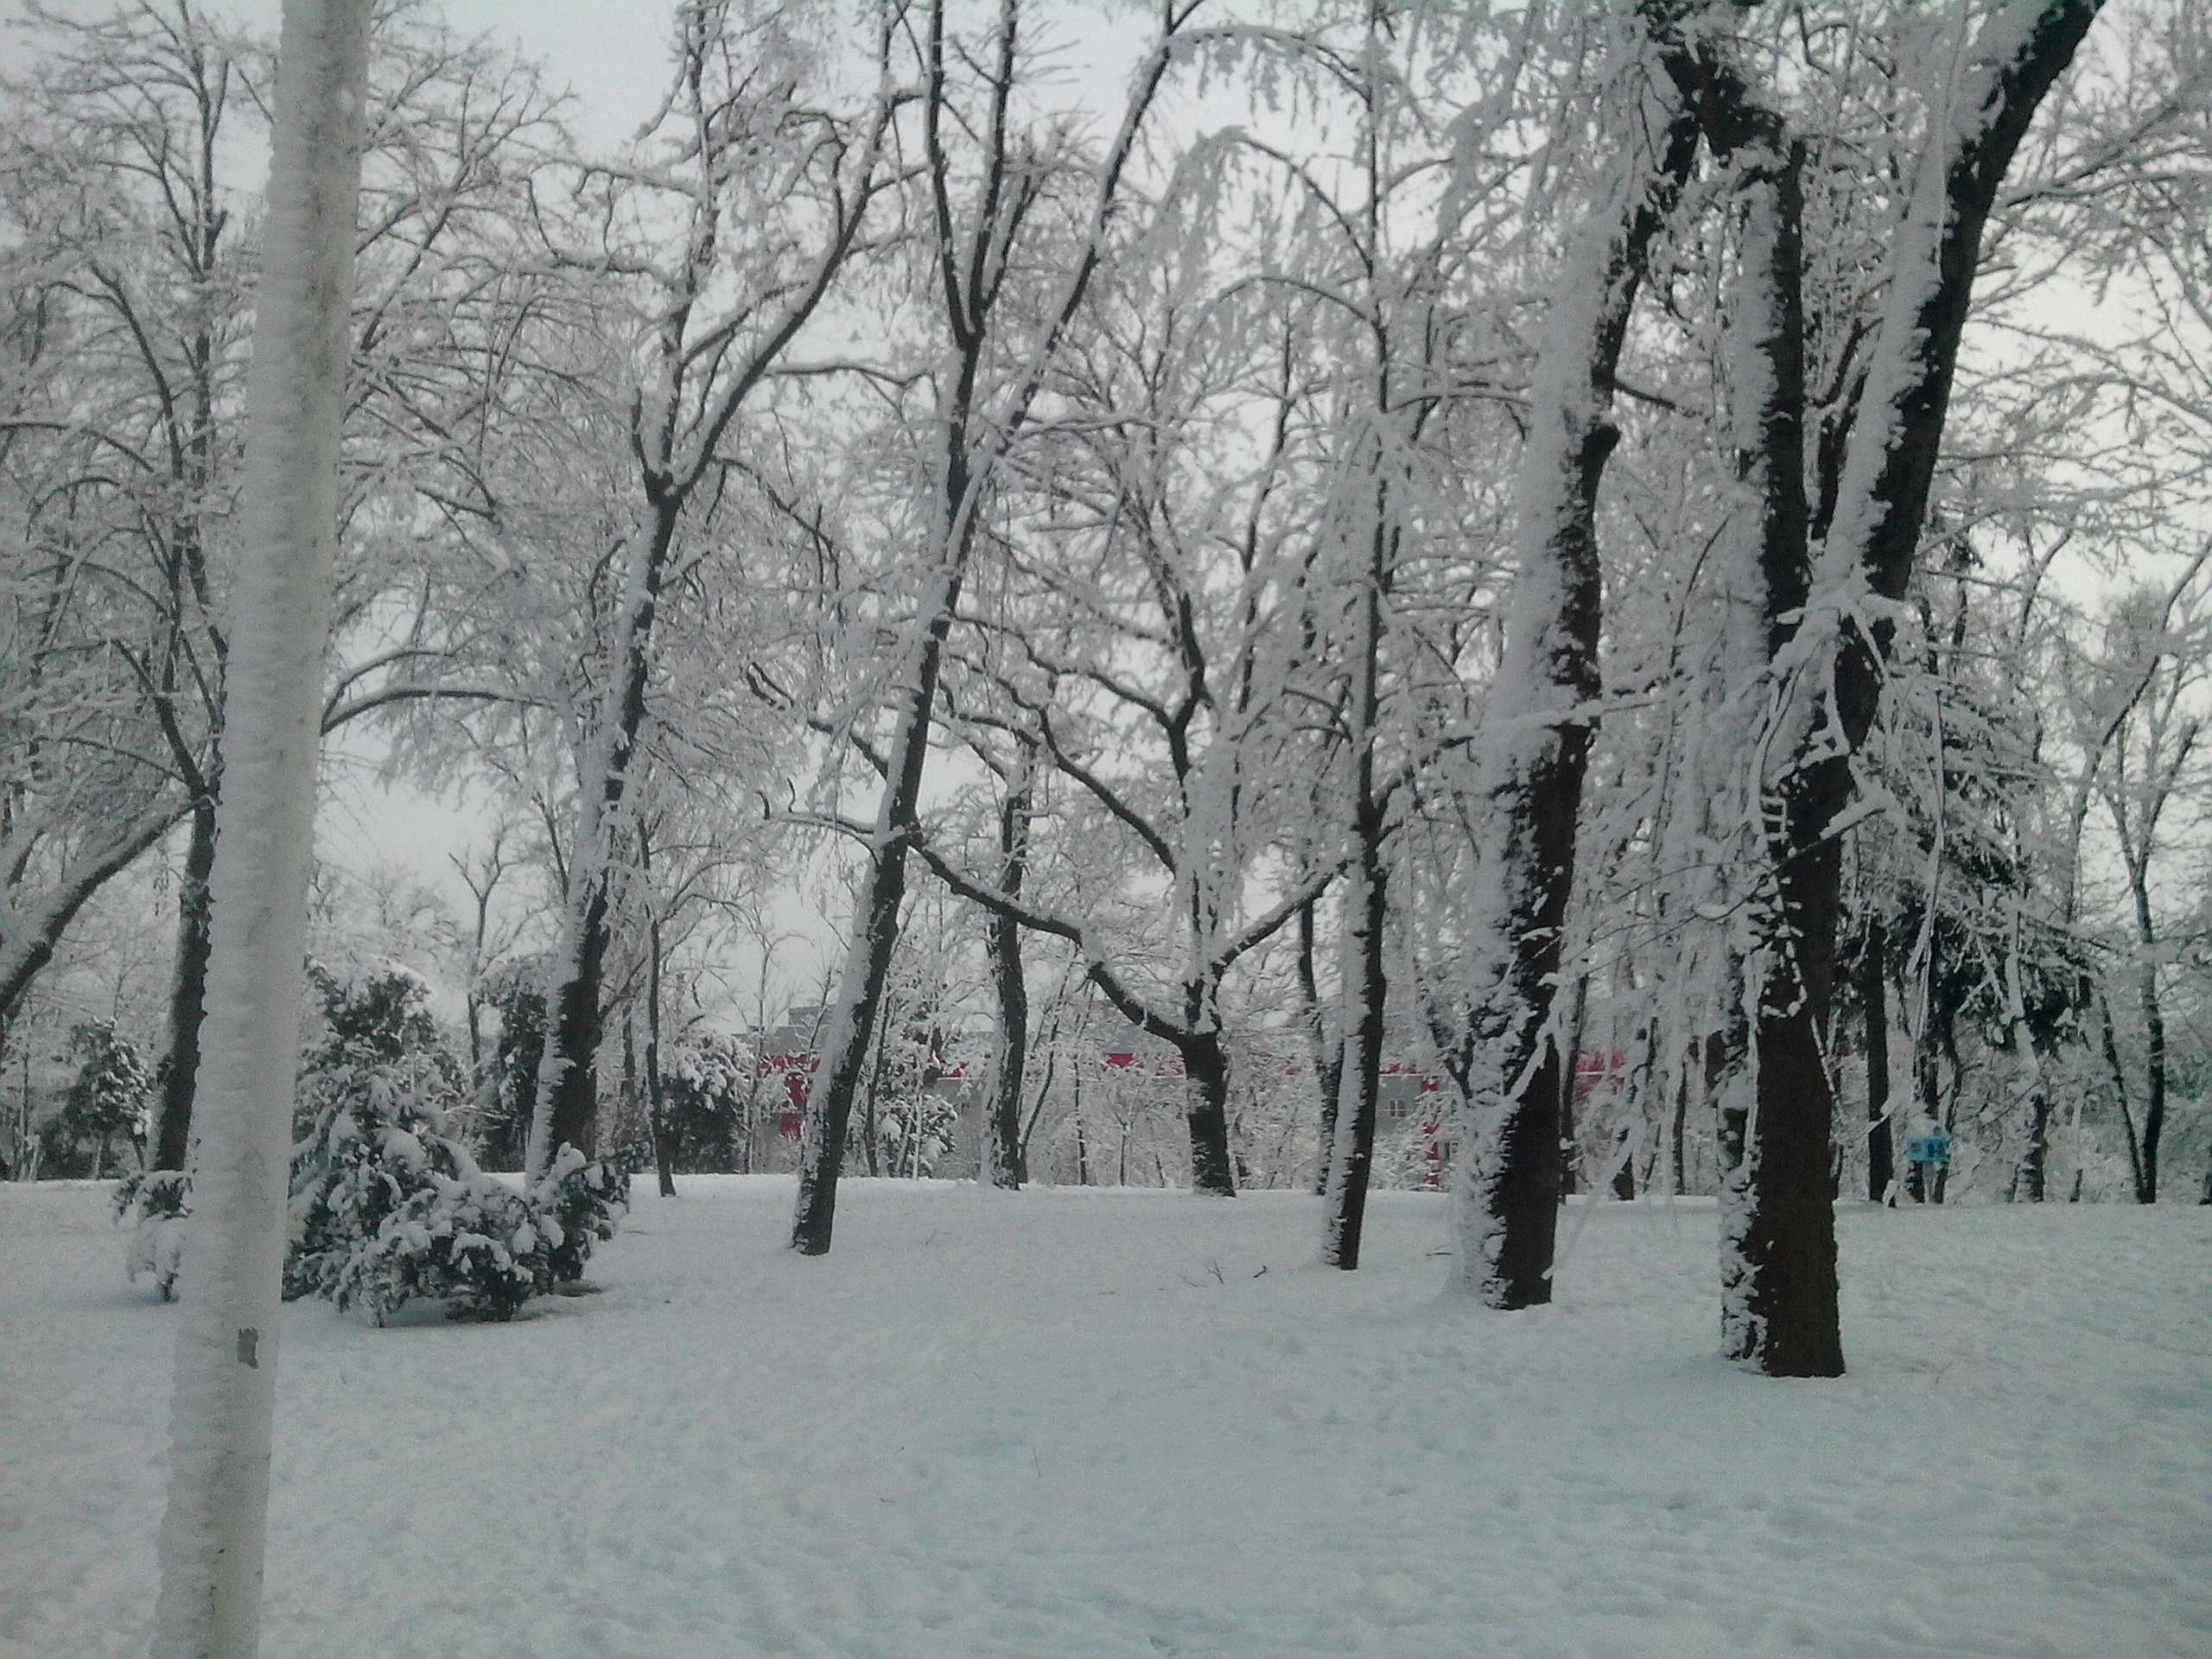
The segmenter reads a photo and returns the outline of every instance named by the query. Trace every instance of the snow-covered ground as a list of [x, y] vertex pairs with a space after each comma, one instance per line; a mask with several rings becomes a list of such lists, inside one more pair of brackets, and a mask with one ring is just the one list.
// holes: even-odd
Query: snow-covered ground
[[[1991, 1656], [2128, 1659], [2212, 1655], [2212, 1209], [2056, 1206], [1842, 1213], [1848, 1376], [1817, 1383], [1761, 1381], [1716, 1362], [1711, 1207], [1578, 1208], [1554, 1307], [1501, 1316], [1443, 1295], [1442, 1217], [1433, 1197], [1378, 1194], [1365, 1268], [1349, 1275], [1313, 1266], [1317, 1199], [1066, 1190], [1006, 1197], [938, 1185], [849, 1182], [834, 1255], [804, 1260], [784, 1250], [788, 1179], [692, 1178], [674, 1203], [643, 1195], [632, 1227], [594, 1264], [603, 1290], [504, 1327], [417, 1319], [381, 1332], [310, 1303], [284, 1315], [264, 1653], [271, 1659], [746, 1659], [760, 1654], [943, 1659], [1355, 1654], [1467, 1659]], [[0, 1185], [0, 1659], [103, 1659], [145, 1650], [175, 1310], [123, 1284], [103, 1188]]]

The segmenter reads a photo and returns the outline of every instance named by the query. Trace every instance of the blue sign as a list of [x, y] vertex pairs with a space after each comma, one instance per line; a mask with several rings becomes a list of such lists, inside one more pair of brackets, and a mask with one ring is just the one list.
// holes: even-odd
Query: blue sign
[[1932, 1166], [1944, 1166], [1948, 1164], [1951, 1137], [1946, 1133], [1937, 1131], [1909, 1138], [1905, 1144], [1905, 1159], [1911, 1164]]

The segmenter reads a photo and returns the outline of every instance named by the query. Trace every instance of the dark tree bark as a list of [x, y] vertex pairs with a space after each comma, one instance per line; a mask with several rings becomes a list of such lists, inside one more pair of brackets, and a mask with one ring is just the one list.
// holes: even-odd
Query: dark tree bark
[[1318, 987], [1313, 905], [1301, 906], [1298, 914], [1296, 969], [1301, 1020], [1306, 1033], [1316, 1089], [1318, 1110], [1317, 1166], [1313, 1190], [1318, 1196], [1328, 1191], [1344, 1054], [1343, 1044], [1329, 1040]]
[[804, 1255], [825, 1255], [832, 1246], [837, 1186], [851, 1116], [896, 941], [945, 645], [963, 587], [986, 493], [999, 465], [1026, 423], [1060, 338], [1079, 308], [1103, 253], [1106, 230], [1141, 124], [1168, 66], [1168, 42], [1189, 14], [1170, 12], [1162, 36], [1140, 67], [1119, 130], [1102, 168], [1084, 246], [1020, 378], [995, 411], [979, 407], [982, 374], [1022, 221], [1035, 199], [1022, 170], [1010, 117], [1018, 79], [1019, 0], [1002, 6], [990, 49], [988, 113], [980, 134], [983, 176], [968, 235], [958, 232], [945, 130], [964, 119], [948, 102], [945, 5], [939, 0], [928, 10], [921, 97], [926, 182], [936, 235], [938, 286], [954, 365], [944, 407], [944, 458], [935, 550], [917, 611], [922, 618], [895, 708], [884, 786], [867, 853], [868, 865], [829, 1031], [828, 1052], [806, 1101], [791, 1247]]
[[1176, 1044], [1184, 1064], [1186, 1085], [1186, 1111], [1192, 1162], [1192, 1184], [1193, 1192], [1218, 1197], [1235, 1196], [1236, 1184], [1230, 1148], [1228, 1106], [1230, 1073], [1229, 1060], [1217, 1027], [1192, 1033]]
[[1877, 913], [1868, 918], [1860, 960], [1860, 995], [1864, 1014], [1867, 1102], [1867, 1198], [1878, 1204], [1888, 1197], [1895, 1178], [1893, 1138], [1888, 1105], [1891, 1090], [1887, 1009], [1888, 944], [1885, 921]]
[[178, 942], [170, 991], [168, 1052], [162, 1065], [152, 1166], [157, 1171], [181, 1172], [188, 1167], [193, 1104], [200, 1062], [207, 969], [210, 955], [208, 880], [213, 866], [215, 838], [215, 804], [207, 800], [196, 804], [190, 818], [190, 836], [180, 886]]
[[[1021, 1112], [1029, 1044], [1029, 1010], [1020, 924], [1000, 912], [988, 912], [986, 946], [998, 1007], [999, 1045], [985, 1134], [984, 1176], [988, 1185], [1016, 1190], [1027, 1180]], [[1031, 784], [1033, 754], [1026, 747], [1001, 805], [999, 818], [999, 885], [1010, 897], [1020, 898], [1025, 880], [1033, 800]]]
[[[1852, 757], [1864, 743], [1877, 714], [1891, 625], [1884, 620], [1865, 633], [1849, 628], [1836, 644], [1832, 717], [1843, 741], [1827, 738], [1773, 785], [1781, 830], [1769, 851], [1774, 877], [1755, 1038], [1757, 1090], [1724, 1268], [1724, 1342], [1728, 1353], [1772, 1376], [1837, 1376], [1843, 1367], [1836, 1303], [1833, 1207], [1827, 1201], [1833, 1096], [1824, 1058], [1842, 872], [1840, 845], [1828, 832], [1853, 795]], [[1939, 189], [1916, 200], [1899, 228], [1890, 274], [1891, 302], [1866, 394], [1872, 408], [1854, 423], [1825, 556], [1891, 602], [1904, 599], [1923, 527], [1985, 227], [2004, 176], [2035, 112], [2095, 17], [2101, 0], [2018, 0], [1984, 20], [1979, 100], [1935, 128], [1944, 145]], [[1803, 315], [1797, 288], [1796, 176], [1800, 160], [1776, 175], [1775, 232], [1744, 261], [1770, 374], [1756, 456], [1765, 501], [1761, 563], [1766, 582], [1770, 657], [1794, 639], [1809, 585], [1809, 518], [1803, 494]], [[1781, 160], [1780, 123], [1755, 105], [1732, 69], [1701, 54], [1689, 73], [1706, 98], [1707, 133], [1719, 154], [1756, 147], [1747, 181]], [[1934, 245], [1918, 245], [1932, 213]]]
[[[1346, 974], [1355, 977], [1356, 995], [1346, 999], [1347, 1009], [1358, 1016], [1344, 1046], [1337, 1079], [1340, 1098], [1332, 1128], [1335, 1144], [1329, 1171], [1330, 1208], [1323, 1255], [1325, 1263], [1353, 1271], [1359, 1262], [1378, 1111], [1381, 1058], [1385, 1033], [1387, 993], [1384, 953], [1388, 892], [1381, 856], [1385, 826], [1376, 792], [1371, 742], [1362, 747], [1357, 763], [1355, 863], [1348, 873], [1344, 901], [1349, 933]], [[1370, 652], [1367, 690], [1373, 717], [1373, 659]], [[1370, 594], [1369, 603], [1379, 607], [1380, 593]]]
[[[1510, 751], [1494, 762], [1487, 787], [1503, 906], [1479, 935], [1503, 971], [1478, 998], [1477, 1034], [1482, 1048], [1473, 1147], [1464, 1161], [1456, 1209], [1461, 1277], [1489, 1306], [1510, 1310], [1549, 1302], [1561, 1176], [1560, 1105], [1571, 1069], [1554, 1026], [1554, 1004], [1576, 861], [1578, 817], [1595, 717], [1584, 712], [1600, 693], [1601, 573], [1596, 523], [1600, 484], [1620, 433], [1608, 418], [1621, 352], [1649, 253], [1694, 162], [1699, 134], [1694, 121], [1677, 112], [1660, 137], [1656, 153], [1636, 162], [1625, 218], [1597, 240], [1598, 283], [1593, 301], [1550, 323], [1532, 403], [1519, 505], [1523, 566], [1507, 624], [1507, 645], [1487, 719], [1529, 734], [1500, 740]], [[1651, 3], [1642, 9], [1647, 28], [1663, 36], [1678, 8]]]
[[[662, 996], [664, 964], [662, 924], [657, 913], [649, 921], [646, 997], [647, 1026], [645, 1049], [645, 1075], [649, 1122], [655, 1153], [658, 1193], [663, 1198], [675, 1197], [673, 1163], [674, 1136], [665, 1120], [660, 1041], [663, 1022]], [[641, 865], [650, 857], [641, 839]]]

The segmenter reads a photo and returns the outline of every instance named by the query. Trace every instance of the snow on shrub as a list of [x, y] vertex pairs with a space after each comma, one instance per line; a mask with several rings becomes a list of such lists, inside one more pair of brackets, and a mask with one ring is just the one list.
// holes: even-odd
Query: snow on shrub
[[147, 1170], [130, 1172], [120, 1181], [114, 1200], [117, 1224], [131, 1219], [134, 1229], [126, 1249], [126, 1274], [134, 1284], [143, 1274], [150, 1276], [163, 1301], [174, 1300], [175, 1282], [180, 1270], [188, 1213], [188, 1185], [183, 1171]]
[[447, 1112], [460, 1103], [458, 1069], [437, 1043], [421, 980], [390, 968], [345, 984], [317, 969], [329, 1035], [308, 1055], [299, 1103], [305, 1132], [292, 1157], [291, 1244], [283, 1277], [287, 1299], [317, 1294], [383, 1323], [410, 1300], [444, 1300], [455, 1317], [506, 1320], [528, 1300], [580, 1277], [594, 1243], [611, 1237], [626, 1205], [627, 1173], [570, 1152], [525, 1193], [482, 1173], [467, 1147], [448, 1133]]

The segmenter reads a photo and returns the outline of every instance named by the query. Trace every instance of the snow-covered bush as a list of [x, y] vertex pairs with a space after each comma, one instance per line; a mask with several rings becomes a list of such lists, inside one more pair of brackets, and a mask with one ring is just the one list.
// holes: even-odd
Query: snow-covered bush
[[180, 1171], [143, 1170], [128, 1173], [119, 1183], [114, 1202], [118, 1224], [127, 1219], [134, 1224], [126, 1251], [126, 1274], [135, 1283], [142, 1274], [150, 1276], [163, 1301], [173, 1300], [181, 1263], [188, 1212], [188, 1185], [186, 1174]]
[[456, 1317], [505, 1320], [530, 1299], [580, 1277], [594, 1243], [612, 1236], [626, 1199], [626, 1173], [572, 1153], [525, 1193], [482, 1172], [466, 1147], [448, 1133], [446, 1113], [459, 1103], [458, 1070], [438, 1044], [422, 982], [402, 970], [385, 969], [346, 984], [317, 970], [329, 1032], [308, 1053], [299, 1104], [305, 1130], [292, 1155], [291, 1243], [283, 1281], [287, 1298], [321, 1294], [345, 1309], [359, 1307], [380, 1324], [410, 1300], [448, 1300]]
[[154, 1090], [154, 1077], [135, 1047], [109, 1020], [80, 1022], [72, 1028], [67, 1058], [78, 1066], [59, 1110], [40, 1128], [42, 1143], [38, 1167], [56, 1177], [79, 1173], [95, 1180], [103, 1178], [118, 1160], [113, 1155], [120, 1149], [135, 1162], [137, 1149], [143, 1143], [147, 1109]]
[[631, 1172], [621, 1161], [607, 1159], [588, 1160], [572, 1147], [567, 1147], [530, 1191], [529, 1202], [541, 1235], [550, 1235], [549, 1261], [555, 1282], [568, 1283], [580, 1279], [595, 1243], [612, 1239], [626, 1209]]

